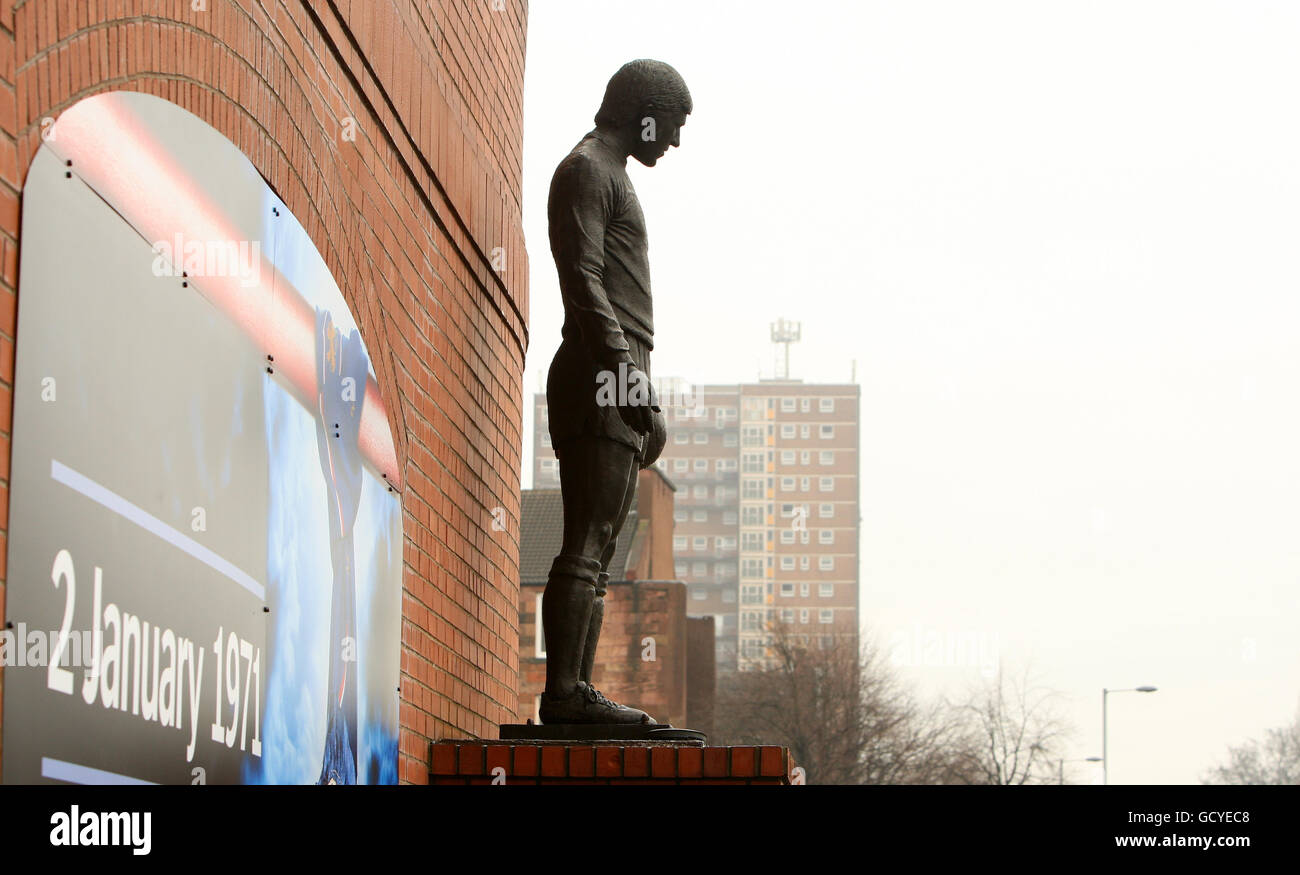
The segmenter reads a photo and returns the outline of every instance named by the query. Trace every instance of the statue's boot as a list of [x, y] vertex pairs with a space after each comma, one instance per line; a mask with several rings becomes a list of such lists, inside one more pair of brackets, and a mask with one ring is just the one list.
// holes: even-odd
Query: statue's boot
[[[603, 615], [603, 597], [598, 616], [596, 610], [600, 563], [585, 557], [560, 555], [554, 562], [543, 597], [542, 618], [547, 650], [547, 684], [540, 703], [539, 716], [543, 724], [569, 723], [584, 724], [644, 724], [653, 722], [646, 713], [611, 701], [582, 678], [583, 672], [589, 678]], [[589, 636], [591, 640], [590, 659], [587, 650]]]
[[641, 710], [622, 705], [607, 698], [599, 690], [584, 682], [579, 681], [573, 693], [567, 698], [549, 700], [544, 693], [540, 713], [543, 723], [600, 724], [617, 724], [648, 725], [654, 723], [653, 719]]

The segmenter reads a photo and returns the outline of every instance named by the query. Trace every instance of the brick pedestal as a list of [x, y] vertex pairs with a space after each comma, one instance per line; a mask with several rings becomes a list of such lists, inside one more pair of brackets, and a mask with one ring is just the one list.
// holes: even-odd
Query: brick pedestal
[[698, 745], [647, 742], [589, 743], [563, 743], [465, 740], [445, 740], [431, 744], [429, 784], [437, 785], [759, 785], [777, 786], [790, 784], [795, 764], [787, 748], [777, 746], [710, 747]]

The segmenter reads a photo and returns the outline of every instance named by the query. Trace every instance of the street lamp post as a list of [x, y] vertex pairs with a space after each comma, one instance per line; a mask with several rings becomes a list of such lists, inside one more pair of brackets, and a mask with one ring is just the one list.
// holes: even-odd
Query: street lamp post
[[1103, 783], [1108, 784], [1109, 757], [1108, 752], [1108, 703], [1107, 698], [1110, 693], [1131, 692], [1151, 693], [1157, 691], [1156, 686], [1145, 685], [1140, 687], [1114, 690], [1103, 688], [1103, 754], [1102, 758], [1103, 770]]
[[1064, 785], [1064, 771], [1063, 767], [1065, 763], [1090, 762], [1094, 763], [1103, 761], [1102, 757], [1091, 756], [1086, 758], [1069, 760], [1061, 759], [1058, 760], [1058, 785]]

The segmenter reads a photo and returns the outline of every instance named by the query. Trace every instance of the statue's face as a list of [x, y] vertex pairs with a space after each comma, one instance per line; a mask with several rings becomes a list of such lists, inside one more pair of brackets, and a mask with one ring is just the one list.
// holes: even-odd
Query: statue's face
[[[642, 164], [649, 167], [655, 166], [658, 160], [672, 147], [680, 147], [680, 130], [686, 121], [686, 115], [681, 113], [669, 114], [656, 114], [647, 117], [641, 126], [636, 148], [632, 154]], [[653, 137], [650, 136], [651, 128], [648, 122], [653, 119]]]

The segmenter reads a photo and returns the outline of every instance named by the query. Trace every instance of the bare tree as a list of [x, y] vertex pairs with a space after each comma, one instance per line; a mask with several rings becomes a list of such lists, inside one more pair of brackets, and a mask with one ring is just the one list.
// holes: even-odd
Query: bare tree
[[1296, 720], [1284, 727], [1267, 730], [1263, 740], [1251, 740], [1239, 746], [1230, 747], [1227, 762], [1211, 768], [1201, 779], [1204, 784], [1258, 785], [1262, 784], [1293, 785], [1300, 784], [1300, 714]]
[[978, 779], [961, 715], [940, 705], [921, 706], [906, 692], [869, 642], [859, 650], [853, 637], [834, 636], [824, 647], [822, 635], [811, 646], [785, 626], [774, 627], [766, 666], [720, 678], [716, 723], [719, 734], [731, 744], [780, 744], [790, 748], [797, 764], [804, 769], [809, 783], [836, 784], [970, 783]]
[[972, 693], [958, 709], [965, 717], [970, 739], [967, 767], [978, 776], [976, 783], [1007, 785], [1057, 783], [1060, 748], [1068, 734], [1068, 727], [1058, 714], [1058, 693], [1031, 685], [1028, 667], [1020, 678], [1007, 678], [1001, 666], [995, 678]]

